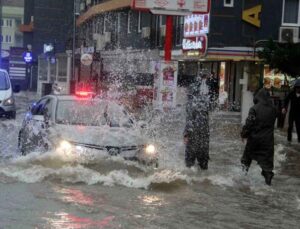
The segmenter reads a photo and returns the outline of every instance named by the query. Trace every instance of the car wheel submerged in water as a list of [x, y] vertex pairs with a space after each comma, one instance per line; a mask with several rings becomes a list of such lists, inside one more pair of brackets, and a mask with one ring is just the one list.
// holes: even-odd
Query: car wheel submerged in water
[[7, 114], [7, 118], [12, 119], [16, 119], [16, 111], [12, 111]]

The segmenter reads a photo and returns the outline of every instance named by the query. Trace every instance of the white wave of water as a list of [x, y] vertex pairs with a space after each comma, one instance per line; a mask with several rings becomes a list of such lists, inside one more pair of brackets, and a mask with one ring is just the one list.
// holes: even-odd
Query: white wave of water
[[[57, 180], [68, 183], [84, 183], [90, 185], [101, 184], [107, 186], [119, 185], [134, 188], [140, 188], [147, 189], [154, 184], [169, 184], [175, 182], [182, 182], [186, 184], [208, 181], [213, 185], [224, 187], [233, 187], [243, 185], [252, 186], [252, 190], [259, 194], [266, 190], [260, 190], [264, 185], [264, 181], [260, 174], [260, 168], [253, 164], [250, 171], [247, 176], [243, 175], [239, 165], [235, 165], [226, 172], [213, 168], [206, 172], [196, 169], [188, 171], [179, 166], [177, 170], [164, 168], [156, 170], [142, 166], [136, 162], [127, 161], [122, 158], [118, 157], [107, 158], [107, 157], [91, 155], [85, 157], [82, 155], [78, 156], [62, 154], [58, 152], [49, 152], [42, 154], [35, 152], [23, 157], [17, 157], [10, 160], [1, 166], [0, 173], [7, 177], [12, 178], [25, 183], [32, 183], [41, 182], [47, 179], [53, 180]], [[285, 162], [285, 154], [281, 154], [284, 148], [282, 145], [277, 145], [275, 152], [275, 160], [276, 168], [280, 170], [280, 163]], [[122, 169], [115, 167], [109, 167], [111, 162], [123, 165]], [[128, 167], [135, 167], [140, 171], [136, 174], [132, 174]], [[95, 170], [85, 166], [94, 163], [96, 167], [99, 162], [99, 168]], [[101, 169], [101, 162], [108, 163], [108, 169]]]

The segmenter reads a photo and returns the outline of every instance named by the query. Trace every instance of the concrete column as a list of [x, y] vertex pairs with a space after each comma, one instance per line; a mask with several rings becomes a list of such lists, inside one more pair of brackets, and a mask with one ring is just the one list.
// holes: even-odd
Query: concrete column
[[242, 94], [241, 113], [241, 121], [243, 125], [248, 115], [249, 109], [253, 104], [253, 93], [250, 91], [248, 91], [248, 82], [250, 67], [250, 65], [247, 61], [244, 65], [243, 72], [243, 79], [239, 80], [242, 85]]

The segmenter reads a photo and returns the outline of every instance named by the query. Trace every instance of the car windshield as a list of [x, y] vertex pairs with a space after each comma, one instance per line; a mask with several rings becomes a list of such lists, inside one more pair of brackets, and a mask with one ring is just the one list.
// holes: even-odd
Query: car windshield
[[134, 122], [133, 121], [123, 107], [115, 103], [99, 101], [87, 100], [82, 101], [70, 100], [62, 100], [58, 102], [56, 117], [56, 123], [61, 124], [75, 125], [94, 126], [102, 126], [107, 125], [111, 127], [125, 127], [129, 128], [133, 126]]
[[9, 80], [8, 82], [7, 74], [4, 72], [0, 72], [0, 90], [8, 90], [10, 87]]

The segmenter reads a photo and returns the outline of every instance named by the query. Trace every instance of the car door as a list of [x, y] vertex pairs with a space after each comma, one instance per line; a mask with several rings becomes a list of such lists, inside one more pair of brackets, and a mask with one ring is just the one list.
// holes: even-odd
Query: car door
[[38, 149], [43, 151], [48, 149], [48, 139], [47, 141], [49, 121], [53, 114], [52, 113], [53, 100], [49, 97], [45, 97], [36, 103], [31, 109], [30, 113], [26, 116], [23, 124], [23, 128], [21, 133], [21, 137], [23, 140], [23, 145], [24, 151], [30, 152], [30, 151]]

